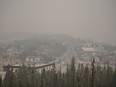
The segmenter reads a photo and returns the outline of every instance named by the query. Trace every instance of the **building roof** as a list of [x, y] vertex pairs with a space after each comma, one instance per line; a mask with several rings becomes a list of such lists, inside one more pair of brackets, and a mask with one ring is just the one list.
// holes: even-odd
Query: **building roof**
[[85, 51], [89, 51], [93, 52], [96, 51], [94, 48], [90, 47], [82, 47], [82, 50]]

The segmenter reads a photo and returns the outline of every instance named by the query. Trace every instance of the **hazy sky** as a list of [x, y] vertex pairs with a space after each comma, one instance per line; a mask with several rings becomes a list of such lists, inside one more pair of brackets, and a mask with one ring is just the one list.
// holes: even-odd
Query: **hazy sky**
[[65, 33], [74, 36], [84, 38], [82, 37], [90, 38], [92, 39], [105, 41], [110, 43], [111, 42], [116, 44], [116, 0], [0, 0], [0, 32], [34, 32], [38, 33], [43, 32], [62, 33]]

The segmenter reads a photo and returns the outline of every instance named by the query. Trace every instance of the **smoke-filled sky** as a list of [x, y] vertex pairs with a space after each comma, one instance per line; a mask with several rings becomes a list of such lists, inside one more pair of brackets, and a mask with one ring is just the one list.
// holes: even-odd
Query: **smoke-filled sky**
[[26, 32], [39, 33], [43, 32], [61, 33], [65, 33], [74, 36], [82, 38], [88, 38], [103, 41], [116, 44], [116, 0], [0, 0], [0, 32]]

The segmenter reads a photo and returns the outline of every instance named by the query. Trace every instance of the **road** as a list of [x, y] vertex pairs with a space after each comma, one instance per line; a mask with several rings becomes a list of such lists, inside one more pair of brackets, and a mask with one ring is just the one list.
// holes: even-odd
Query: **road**
[[[68, 47], [68, 50], [64, 54], [63, 56], [60, 57], [61, 57], [55, 60], [54, 62], [56, 63], [56, 67], [59, 70], [61, 68], [62, 72], [65, 72], [66, 70], [67, 65], [69, 65], [70, 64], [73, 57], [75, 57], [76, 65], [78, 65], [79, 62], [80, 61], [79, 58], [77, 56], [75, 57], [75, 50], [74, 49], [76, 48], [72, 44]], [[60, 62], [58, 62], [59, 60]], [[76, 54], [77, 55], [77, 54]]]

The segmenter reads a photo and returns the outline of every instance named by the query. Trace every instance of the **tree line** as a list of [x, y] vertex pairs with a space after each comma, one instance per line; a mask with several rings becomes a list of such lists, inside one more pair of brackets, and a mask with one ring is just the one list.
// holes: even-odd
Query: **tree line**
[[57, 71], [55, 66], [50, 70], [46, 70], [44, 67], [41, 72], [39, 72], [32, 68], [24, 66], [21, 68], [14, 71], [12, 70], [14, 69], [9, 69], [6, 73], [5, 78], [2, 80], [1, 76], [0, 79], [0, 87], [116, 87], [116, 69], [114, 70], [108, 65], [103, 67], [99, 66], [95, 66], [95, 61], [93, 60], [91, 64], [91, 68], [87, 68], [89, 67], [87, 65], [85, 68], [83, 64], [79, 64], [78, 67], [78, 69], [75, 68], [75, 59], [73, 58], [70, 65], [67, 65], [66, 72], [62, 73], [61, 69], [58, 71]]

